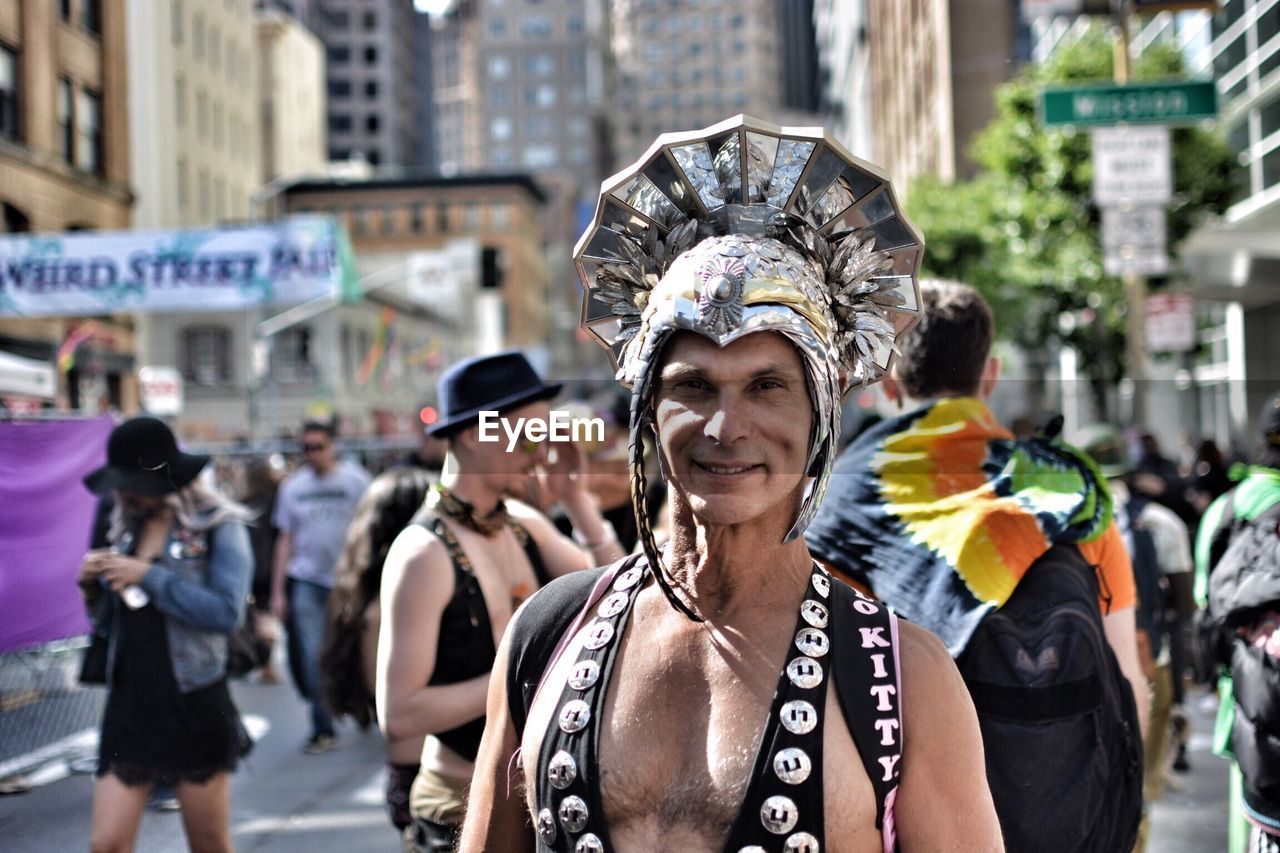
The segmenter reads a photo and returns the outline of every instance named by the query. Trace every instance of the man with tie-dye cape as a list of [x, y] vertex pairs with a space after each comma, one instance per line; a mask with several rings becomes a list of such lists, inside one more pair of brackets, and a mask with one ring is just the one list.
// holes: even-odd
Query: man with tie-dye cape
[[921, 321], [898, 341], [901, 355], [882, 388], [904, 413], [879, 422], [856, 439], [838, 459], [823, 504], [805, 536], [815, 557], [887, 603], [900, 615], [936, 633], [957, 659], [984, 617], [1004, 604], [1033, 562], [1057, 543], [1075, 543], [1089, 562], [1097, 566], [1104, 631], [1134, 692], [1140, 719], [1144, 727], [1149, 701], [1138, 658], [1134, 614], [1136, 592], [1130, 560], [1112, 515], [1111, 499], [1101, 475], [1085, 454], [1046, 437], [1020, 441], [999, 424], [985, 402], [998, 378], [998, 360], [988, 357], [995, 328], [989, 306], [974, 289], [954, 282], [921, 282]]

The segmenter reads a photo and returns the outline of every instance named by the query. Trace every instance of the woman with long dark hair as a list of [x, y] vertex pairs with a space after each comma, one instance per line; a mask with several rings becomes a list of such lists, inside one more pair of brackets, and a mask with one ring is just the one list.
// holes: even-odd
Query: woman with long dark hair
[[[350, 716], [363, 730], [376, 721], [375, 692], [377, 646], [381, 620], [379, 596], [383, 565], [392, 543], [422, 505], [431, 481], [426, 469], [400, 467], [390, 469], [373, 480], [358, 504], [348, 531], [344, 549], [335, 570], [335, 584], [328, 603], [328, 621], [321, 661], [326, 699], [333, 714]], [[419, 766], [423, 736], [387, 739], [388, 779], [386, 797], [390, 820], [401, 831], [410, 824], [408, 793]]]
[[108, 463], [84, 479], [94, 493], [116, 495], [108, 532], [110, 547], [88, 551], [81, 566], [80, 583], [95, 620], [95, 635], [106, 638], [105, 665], [98, 674], [109, 688], [102, 724], [92, 820], [91, 850], [132, 850], [148, 794], [156, 785], [175, 785], [189, 847], [198, 851], [229, 851], [229, 774], [252, 746], [226, 685], [227, 638], [243, 617], [253, 566], [244, 522], [250, 514], [197, 478], [210, 458], [179, 451], [172, 431], [160, 420], [142, 416], [122, 423], [111, 433], [107, 448]]

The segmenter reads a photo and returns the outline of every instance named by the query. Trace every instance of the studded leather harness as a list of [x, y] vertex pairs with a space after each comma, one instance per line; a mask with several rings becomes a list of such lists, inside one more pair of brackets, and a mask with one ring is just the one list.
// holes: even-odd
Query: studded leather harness
[[[878, 823], [886, 851], [896, 851], [893, 805], [900, 771], [901, 739], [896, 619], [884, 608], [834, 579], [816, 563], [797, 620], [793, 651], [778, 684], [746, 796], [728, 837], [725, 851], [819, 853], [823, 845], [824, 813], [822, 758], [824, 710], [830, 673], [838, 672], [836, 696], [876, 793]], [[601, 853], [611, 849], [597, 772], [601, 710], [623, 632], [649, 569], [630, 560], [613, 568], [616, 573], [599, 601], [587, 601], [596, 618], [586, 624], [583, 646], [561, 692], [557, 710], [543, 739], [537, 765], [536, 824], [538, 853]]]

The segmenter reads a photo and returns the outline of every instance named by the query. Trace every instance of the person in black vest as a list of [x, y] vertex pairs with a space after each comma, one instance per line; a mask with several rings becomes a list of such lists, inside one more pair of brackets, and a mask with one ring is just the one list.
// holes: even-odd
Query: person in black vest
[[[631, 488], [643, 552], [604, 568], [559, 579], [528, 601], [510, 627], [491, 679], [487, 719], [460, 850], [570, 851], [733, 850], [848, 851], [933, 850], [1000, 851], [1003, 846], [983, 772], [981, 743], [974, 712], [954, 665], [937, 639], [857, 594], [815, 565], [800, 534], [820, 502], [839, 434], [840, 398], [853, 385], [879, 376], [874, 354], [892, 343], [899, 308], [915, 295], [912, 278], [876, 278], [891, 262], [869, 234], [820, 231], [832, 209], [804, 220], [787, 200], [815, 149], [825, 175], [863, 189], [882, 180], [842, 153], [819, 129], [780, 128], [742, 117], [696, 133], [667, 135], [602, 198], [601, 215], [579, 244], [591, 326], [619, 360], [619, 379], [630, 387]], [[660, 551], [648, 522], [642, 438], [652, 433], [669, 491], [670, 540]], [[918, 239], [884, 193], [881, 225], [898, 239]], [[666, 193], [680, 199], [735, 200], [708, 211], [675, 208]], [[758, 167], [748, 194], [743, 163]], [[627, 224], [655, 221], [629, 236]]]
[[[512, 351], [463, 361], [450, 367], [440, 380], [439, 396], [443, 419], [431, 427], [431, 434], [447, 441], [449, 450], [440, 480], [430, 488], [422, 510], [394, 542], [383, 567], [376, 689], [378, 718], [394, 760], [408, 764], [408, 757], [395, 755], [396, 746], [421, 740], [420, 766], [410, 792], [411, 825], [405, 831], [407, 849], [422, 851], [452, 850], [466, 804], [466, 792], [484, 724], [485, 698], [496, 647], [514, 610], [550, 578], [617, 558], [622, 552], [610, 527], [604, 522], [580, 475], [581, 457], [572, 443], [554, 443], [555, 461], [551, 463], [546, 445], [523, 438], [513, 448], [505, 427], [493, 428], [492, 417], [514, 430], [520, 418], [549, 420], [551, 400], [561, 385], [544, 383], [521, 353]], [[547, 492], [565, 508], [581, 545], [559, 533], [543, 515], [514, 499], [535, 469], [544, 469]]]

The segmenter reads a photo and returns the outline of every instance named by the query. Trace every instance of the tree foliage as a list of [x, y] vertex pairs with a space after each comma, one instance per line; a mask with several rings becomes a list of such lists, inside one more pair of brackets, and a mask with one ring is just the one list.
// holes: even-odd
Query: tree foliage
[[[1037, 104], [1044, 86], [1112, 80], [1113, 45], [1109, 34], [1099, 25], [1077, 41], [1060, 48], [1046, 64], [1028, 66], [995, 92], [996, 116], [975, 139], [970, 153], [981, 170], [974, 179], [947, 185], [932, 177], [919, 178], [911, 187], [906, 208], [927, 239], [923, 274], [966, 281], [979, 288], [993, 305], [1002, 337], [1023, 347], [1034, 359], [1046, 357], [1047, 346], [1055, 339], [1076, 347], [1102, 413], [1107, 391], [1123, 373], [1125, 303], [1120, 280], [1104, 274], [1098, 212], [1091, 200], [1092, 167], [1089, 132], [1045, 128], [1038, 119]], [[1217, 132], [1195, 127], [1174, 129], [1174, 198], [1168, 209], [1170, 251], [1209, 215], [1223, 213], [1236, 197], [1237, 158]], [[1133, 60], [1134, 80], [1184, 77], [1183, 57], [1173, 45], [1156, 43]]]

